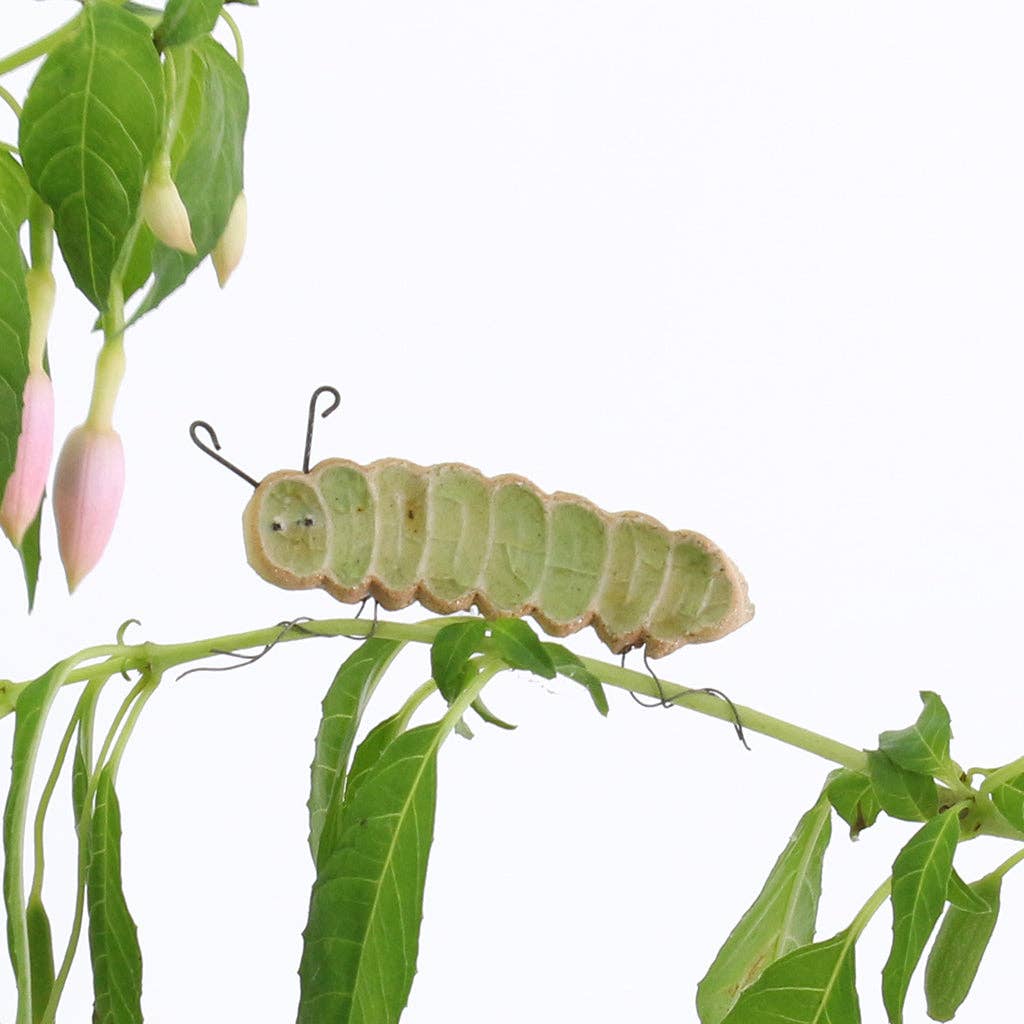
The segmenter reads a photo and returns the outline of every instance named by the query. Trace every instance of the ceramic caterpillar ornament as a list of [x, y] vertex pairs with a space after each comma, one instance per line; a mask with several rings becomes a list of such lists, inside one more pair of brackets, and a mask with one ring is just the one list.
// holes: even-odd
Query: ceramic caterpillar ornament
[[424, 467], [398, 459], [384, 459], [365, 466], [334, 457], [308, 469], [316, 397], [326, 391], [335, 397], [325, 416], [338, 406], [334, 388], [319, 388], [311, 400], [304, 471], [277, 471], [258, 483], [205, 446], [194, 433], [205, 426], [218, 449], [215, 435], [206, 423], [192, 424], [195, 443], [254, 485], [255, 491], [242, 516], [248, 563], [263, 579], [286, 589], [322, 588], [339, 600], [354, 604], [372, 596], [384, 609], [397, 610], [417, 601], [433, 612], [449, 614], [475, 606], [488, 618], [531, 615], [547, 633], [561, 638], [590, 625], [615, 654], [645, 645], [648, 656], [659, 658], [686, 644], [717, 639], [747, 622], [753, 613], [743, 576], [719, 548], [699, 533], [669, 530], [657, 520], [636, 512], [606, 513], [582, 497], [565, 493], [545, 494], [523, 477], [508, 475], [489, 478], [469, 466], [453, 463]]

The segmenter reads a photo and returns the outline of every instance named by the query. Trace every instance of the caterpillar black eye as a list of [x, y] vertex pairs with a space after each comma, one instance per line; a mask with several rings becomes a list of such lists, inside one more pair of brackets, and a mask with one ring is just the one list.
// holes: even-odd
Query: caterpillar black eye
[[271, 525], [271, 529], [275, 532], [281, 531], [283, 527], [281, 522], [274, 520]]
[[300, 522], [305, 526], [309, 527], [314, 525], [314, 520], [311, 516], [307, 516]]

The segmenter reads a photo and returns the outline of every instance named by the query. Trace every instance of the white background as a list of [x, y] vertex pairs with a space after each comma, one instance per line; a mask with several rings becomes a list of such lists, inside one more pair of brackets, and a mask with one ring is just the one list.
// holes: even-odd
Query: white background
[[[245, 29], [252, 104], [246, 167], [251, 232], [246, 260], [222, 295], [209, 268], [128, 336], [129, 370], [116, 418], [128, 455], [128, 485], [116, 534], [101, 565], [70, 600], [64, 591], [50, 521], [37, 612], [26, 618], [16, 556], [0, 551], [1, 675], [25, 680], [74, 649], [110, 640], [122, 619], [141, 618], [129, 638], [177, 641], [340, 611], [326, 594], [277, 592], [246, 567], [238, 523], [248, 489], [191, 447], [185, 429], [199, 415], [213, 421], [229, 454], [255, 475], [300, 463], [307, 395], [322, 382], [342, 390], [343, 408], [319, 427], [317, 455], [457, 460], [586, 495], [608, 510], [635, 508], [715, 538], [746, 573], [758, 615], [737, 634], [659, 663], [668, 679], [724, 689], [734, 699], [862, 747], [916, 717], [920, 688], [940, 691], [954, 715], [955, 755], [964, 765], [1001, 763], [1021, 754], [1021, 296], [1024, 226], [1019, 4], [684, 3], [655, 0], [269, 3], [231, 10]], [[616, 691], [607, 721], [592, 712], [583, 692], [518, 675], [496, 683], [489, 704], [521, 727], [510, 735], [483, 726], [472, 743], [454, 739], [443, 752], [419, 969], [404, 1024], [541, 1021], [694, 1021], [694, 987], [819, 788], [826, 763], [756, 735], [747, 754], [726, 725], [681, 711], [644, 711]], [[148, 1022], [293, 1020], [300, 940], [311, 879], [304, 806], [319, 701], [348, 640], [281, 647], [252, 670], [168, 680], [148, 707], [121, 769], [126, 887], [143, 943]], [[840, 825], [828, 864], [819, 936], [841, 929], [881, 879], [912, 826], [885, 821], [850, 845]], [[84, 416], [96, 343], [89, 310], [64, 279], [51, 339], [60, 438]], [[991, 1021], [1018, 992], [1024, 888], [1008, 877], [1002, 918], [961, 1022]], [[67, 806], [53, 809], [47, 894], [59, 936], [67, 925], [71, 838]], [[5, 52], [54, 27], [72, 4], [5, 3], [0, 34]], [[877, 982], [890, 929], [884, 909], [864, 937], [858, 963], [866, 1022], [883, 1020]], [[370, 711], [386, 716], [428, 672], [425, 650], [406, 653]], [[1007, 855], [1003, 844], [983, 839], [960, 850], [963, 874], [975, 878]], [[86, 970], [74, 975], [66, 1020], [87, 1020], [91, 1005]], [[906, 1019], [925, 1019], [918, 977]], [[582, 654], [604, 650], [589, 633], [571, 641]], [[0, 1016], [13, 1017], [13, 983], [5, 983]]]

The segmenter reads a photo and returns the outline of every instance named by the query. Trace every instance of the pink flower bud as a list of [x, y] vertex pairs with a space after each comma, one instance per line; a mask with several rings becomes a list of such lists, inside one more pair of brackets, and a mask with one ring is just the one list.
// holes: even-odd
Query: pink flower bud
[[240, 263], [245, 246], [247, 229], [247, 204], [244, 192], [240, 192], [236, 198], [223, 233], [212, 251], [212, 259], [220, 287], [224, 288], [230, 276]]
[[120, 436], [113, 429], [98, 429], [86, 424], [73, 429], [65, 442], [59, 457], [55, 476], [53, 501], [58, 534], [59, 549], [70, 592], [74, 591], [80, 582], [98, 562], [112, 533], [124, 487], [124, 456]]
[[157, 161], [152, 167], [141, 197], [141, 208], [144, 219], [158, 239], [166, 245], [190, 255], [195, 255], [197, 251], [191, 233], [191, 227], [188, 212], [170, 175], [169, 161], [165, 158]]
[[54, 397], [51, 381], [45, 373], [39, 370], [30, 373], [26, 380], [23, 395], [22, 425], [17, 446], [14, 469], [7, 482], [0, 511], [0, 525], [15, 546], [20, 547], [25, 533], [37, 515], [44, 491], [52, 454], [54, 421]]

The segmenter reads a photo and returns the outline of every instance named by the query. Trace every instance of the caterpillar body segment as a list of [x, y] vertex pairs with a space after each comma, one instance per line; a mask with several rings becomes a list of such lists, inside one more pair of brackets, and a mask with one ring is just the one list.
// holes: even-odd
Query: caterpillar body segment
[[355, 603], [371, 596], [390, 611], [418, 602], [433, 612], [449, 614], [475, 606], [488, 618], [531, 615], [547, 633], [561, 638], [590, 624], [615, 654], [646, 644], [647, 655], [659, 658], [688, 643], [716, 640], [748, 621], [753, 613], [742, 574], [716, 545], [699, 533], [669, 530], [656, 520], [636, 512], [606, 513], [582, 497], [560, 492], [548, 496], [520, 476], [486, 477], [471, 467], [450, 462], [425, 468], [399, 459], [384, 459], [365, 466], [341, 459], [326, 459], [308, 472], [274, 472], [259, 484], [242, 517], [248, 561], [265, 580], [289, 589], [322, 588], [341, 601]]

